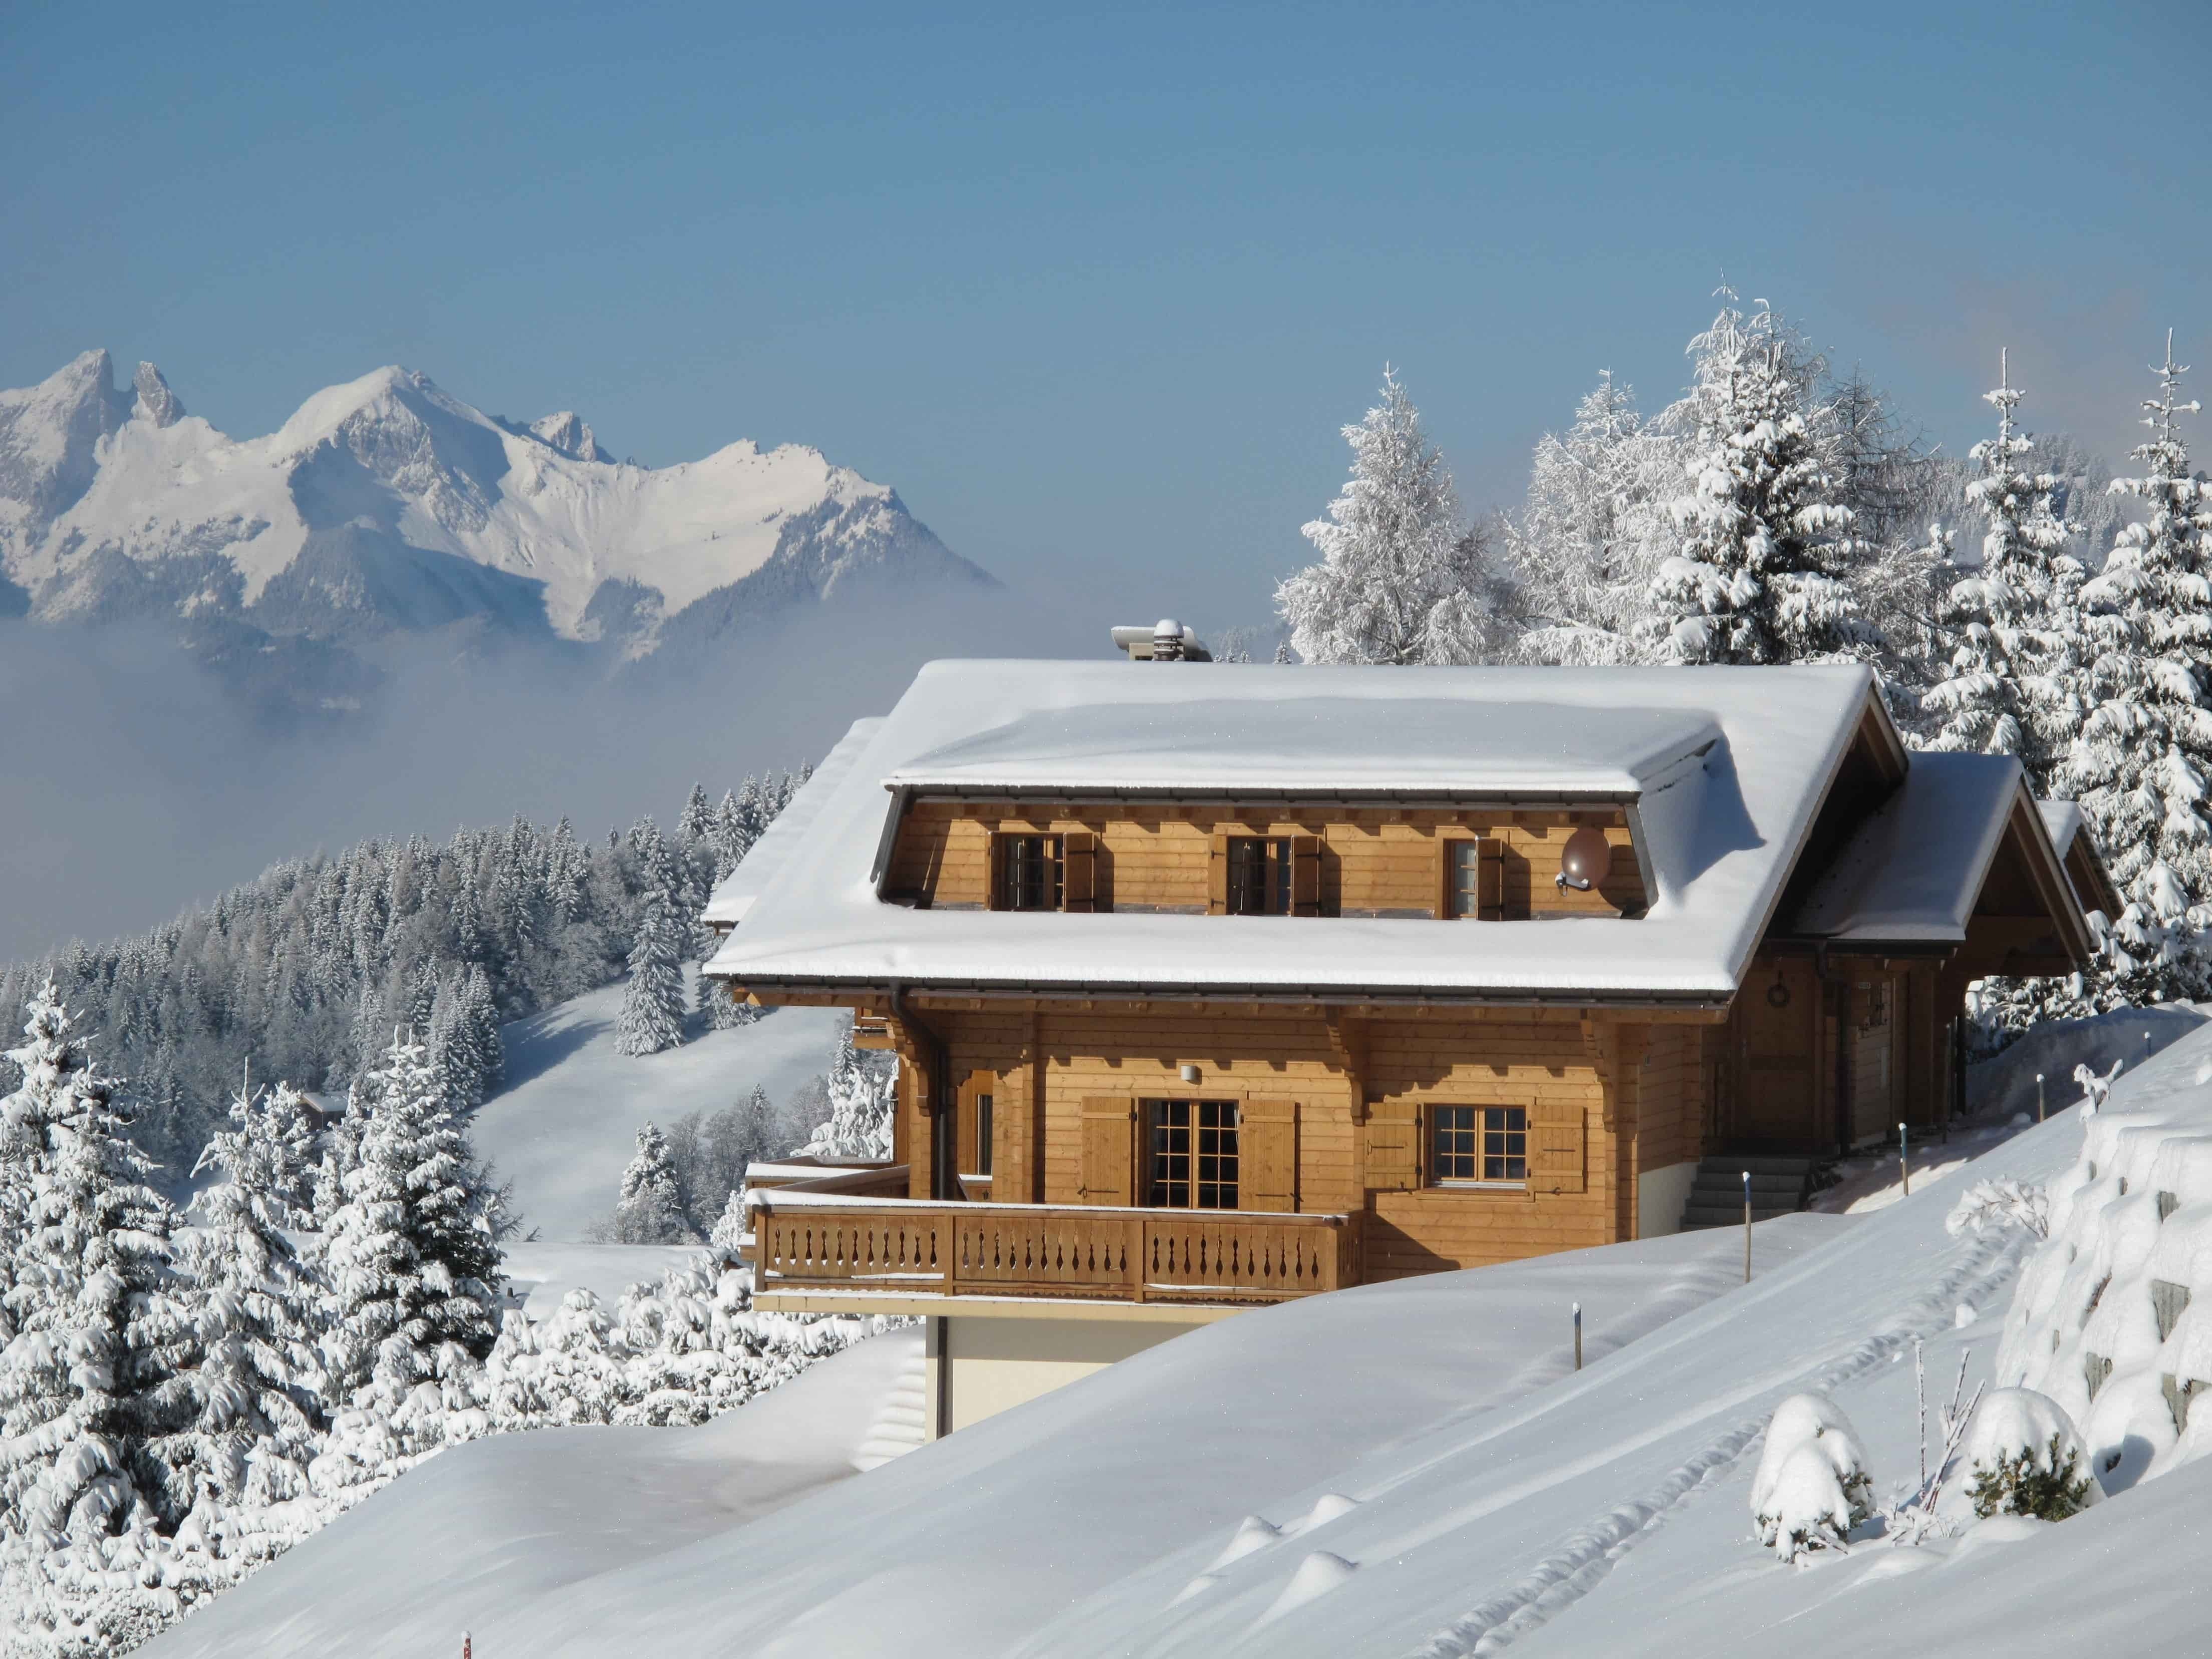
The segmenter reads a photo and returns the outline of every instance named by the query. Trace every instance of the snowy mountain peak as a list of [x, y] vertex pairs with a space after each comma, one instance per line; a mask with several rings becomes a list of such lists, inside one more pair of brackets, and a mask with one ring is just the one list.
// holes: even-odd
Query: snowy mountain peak
[[914, 520], [894, 492], [797, 445], [765, 451], [743, 440], [696, 462], [658, 469], [613, 465], [586, 422], [567, 410], [519, 428], [454, 398], [422, 374], [395, 364], [313, 395], [267, 437], [236, 440], [192, 417], [155, 366], [140, 364], [131, 393], [117, 391], [108, 354], [93, 350], [34, 388], [0, 392], [0, 576], [27, 592], [40, 620], [170, 611], [198, 618], [232, 617], [270, 632], [334, 639], [483, 619], [506, 631], [608, 643], [635, 658], [672, 636], [702, 643], [766, 611], [828, 594], [854, 580], [990, 581]]
[[136, 399], [132, 417], [147, 420], [158, 428], [173, 426], [185, 413], [182, 402], [175, 396], [159, 368], [150, 362], [140, 361], [134, 380]]
[[559, 453], [574, 459], [611, 464], [615, 458], [598, 444], [592, 428], [574, 411], [562, 410], [531, 422], [528, 430]]
[[113, 386], [112, 361], [105, 349], [85, 352], [35, 387], [0, 392], [0, 537], [17, 530], [38, 532], [84, 494], [96, 472], [99, 441], [116, 431], [128, 416], [128, 408]]

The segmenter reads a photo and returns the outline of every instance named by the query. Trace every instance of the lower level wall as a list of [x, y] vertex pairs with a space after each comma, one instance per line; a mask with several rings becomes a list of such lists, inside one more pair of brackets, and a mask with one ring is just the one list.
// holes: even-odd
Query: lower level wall
[[1680, 1162], [1642, 1173], [1638, 1178], [1638, 1238], [1648, 1238], [1674, 1234], [1680, 1230], [1682, 1218], [1698, 1166], [1695, 1162]]
[[1197, 1328], [1206, 1318], [1190, 1323], [1024, 1317], [952, 1316], [927, 1320], [927, 1348], [929, 1395], [936, 1406], [932, 1437], [959, 1429], [1069, 1384], [1138, 1352]]

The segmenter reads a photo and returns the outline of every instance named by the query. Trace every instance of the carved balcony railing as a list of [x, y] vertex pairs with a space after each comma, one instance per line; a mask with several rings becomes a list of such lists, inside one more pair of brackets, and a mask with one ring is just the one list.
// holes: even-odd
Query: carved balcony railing
[[761, 1191], [753, 1197], [753, 1255], [757, 1286], [763, 1292], [823, 1291], [1185, 1304], [1252, 1304], [1277, 1302], [1340, 1288], [1354, 1282], [1352, 1228], [1346, 1215], [891, 1200], [803, 1192]]

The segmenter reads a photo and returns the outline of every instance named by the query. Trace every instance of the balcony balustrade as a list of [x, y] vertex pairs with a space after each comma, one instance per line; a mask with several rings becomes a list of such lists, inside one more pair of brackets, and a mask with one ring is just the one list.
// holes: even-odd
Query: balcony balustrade
[[1345, 1215], [884, 1200], [810, 1191], [769, 1190], [753, 1194], [753, 1255], [757, 1286], [763, 1292], [828, 1291], [944, 1297], [1023, 1297], [1188, 1304], [1272, 1303], [1333, 1290], [1355, 1282], [1352, 1227]]

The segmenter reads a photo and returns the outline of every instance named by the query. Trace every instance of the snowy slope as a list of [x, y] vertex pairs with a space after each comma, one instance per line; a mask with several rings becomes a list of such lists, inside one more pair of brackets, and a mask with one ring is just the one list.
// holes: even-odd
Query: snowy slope
[[[529, 1652], [585, 1654], [718, 1644], [710, 1632], [746, 1633], [724, 1650], [769, 1654], [1240, 1655], [1466, 1654], [1524, 1640], [1536, 1652], [1770, 1654], [1780, 1640], [1813, 1652], [1887, 1633], [1886, 1646], [1910, 1651], [1909, 1626], [1887, 1627], [1892, 1596], [1937, 1566], [1978, 1586], [1990, 1650], [2041, 1651], [2039, 1630], [2000, 1616], [2006, 1597], [2031, 1588], [2050, 1600], [2051, 1552], [2100, 1535], [2085, 1528], [2005, 1551], [1858, 1552], [1848, 1562], [1804, 1574], [1780, 1569], [1747, 1541], [1749, 1458], [1775, 1400], [1807, 1386], [1832, 1389], [1866, 1435], [1885, 1487], [1910, 1471], [1909, 1347], [1925, 1336], [1938, 1373], [1969, 1340], [1985, 1374], [2023, 1238], [1951, 1235], [1943, 1224], [1964, 1174], [1936, 1181], [1786, 1264], [1569, 1376], [1515, 1395], [1484, 1370], [1500, 1326], [1492, 1300], [1520, 1271], [1550, 1273], [1554, 1320], [1577, 1258], [1376, 1287], [1243, 1316], [1163, 1346], [750, 1528], [540, 1600], [501, 1639]], [[1973, 1172], [2049, 1179], [2073, 1160], [2081, 1130], [2071, 1113], [2008, 1141]], [[2165, 1494], [2155, 1505], [2110, 1504], [2096, 1524], [2128, 1529], [2115, 1548], [2162, 1553], [2169, 1575], [2196, 1574], [2193, 1539], [2171, 1531]], [[2144, 1089], [2212, 1055], [2212, 1039], [2186, 1038], [2122, 1086]], [[1584, 1262], [1700, 1244], [1695, 1237], [1585, 1254]], [[1840, 1573], [1869, 1580], [1862, 1592], [1832, 1604]], [[2093, 1613], [2075, 1600], [2074, 1646]], [[1284, 1532], [1239, 1527], [1249, 1512]], [[1962, 1304], [1978, 1325], [1954, 1331]]]
[[653, 649], [667, 622], [697, 605], [696, 618], [827, 592], [856, 578], [987, 580], [911, 517], [895, 493], [804, 447], [734, 443], [699, 461], [657, 469], [611, 461], [583, 421], [567, 410], [525, 426], [484, 415], [416, 373], [392, 366], [314, 394], [274, 434], [234, 440], [187, 412], [151, 365], [141, 365], [135, 398], [115, 391], [106, 352], [87, 352], [38, 387], [0, 393], [0, 573], [30, 594], [34, 614], [50, 620], [155, 607], [238, 617], [275, 632], [429, 626], [471, 615], [572, 640], [614, 640], [632, 655]]
[[672, 1050], [641, 1058], [617, 1054], [612, 1042], [624, 988], [618, 981], [502, 1028], [508, 1083], [481, 1107], [471, 1121], [476, 1146], [513, 1185], [526, 1231], [534, 1228], [547, 1241], [572, 1242], [612, 1209], [622, 1170], [635, 1152], [635, 1132], [648, 1118], [664, 1127], [694, 1111], [714, 1112], [738, 1102], [757, 1084], [779, 1103], [800, 1084], [828, 1069], [842, 1013], [838, 1010], [785, 1009], [751, 1026], [705, 1033]]
[[458, 1655], [466, 1630], [483, 1656], [521, 1651], [492, 1636], [532, 1600], [570, 1586], [586, 1593], [595, 1577], [726, 1533], [830, 1484], [851, 1479], [883, 1412], [919, 1358], [920, 1331], [907, 1328], [860, 1343], [719, 1419], [696, 1429], [572, 1428], [490, 1437], [442, 1453], [140, 1651], [160, 1656], [299, 1654]]

